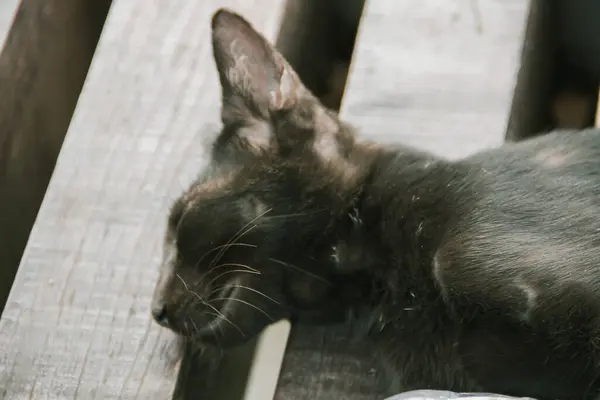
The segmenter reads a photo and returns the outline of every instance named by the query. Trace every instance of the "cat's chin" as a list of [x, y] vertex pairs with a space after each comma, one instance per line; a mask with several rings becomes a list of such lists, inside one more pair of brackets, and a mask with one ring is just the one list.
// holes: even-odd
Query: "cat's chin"
[[209, 323], [198, 331], [193, 337], [189, 338], [192, 341], [197, 344], [204, 347], [216, 347], [225, 350], [243, 345], [252, 339], [257, 335], [253, 332], [247, 334], [232, 321], [219, 316], [215, 318]]
[[[222, 349], [226, 349], [239, 346], [244, 344], [255, 337], [258, 330], [256, 324], [249, 324], [247, 320], [252, 319], [251, 311], [255, 308], [244, 309], [240, 309], [240, 304], [245, 305], [249, 305], [248, 301], [241, 299], [241, 290], [249, 287], [242, 285], [243, 281], [239, 276], [230, 280], [224, 284], [222, 289], [210, 301], [210, 309], [202, 312], [202, 324], [196, 323], [194, 335], [190, 339], [202, 345], [215, 346]], [[212, 318], [206, 319], [207, 315]]]
[[[241, 287], [239, 278], [234, 278], [225, 283], [210, 302], [210, 308], [213, 310], [205, 310], [203, 313], [203, 323], [196, 327], [193, 340], [208, 344], [214, 344], [220, 347], [230, 347], [230, 345], [235, 345], [245, 337], [244, 333], [230, 318], [238, 300], [239, 291]], [[239, 336], [239, 339], [233, 340], [234, 336]], [[206, 321], [206, 316], [212, 317]]]

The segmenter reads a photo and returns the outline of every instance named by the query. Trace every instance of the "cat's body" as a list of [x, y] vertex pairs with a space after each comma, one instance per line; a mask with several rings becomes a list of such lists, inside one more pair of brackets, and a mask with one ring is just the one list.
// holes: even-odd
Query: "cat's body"
[[432, 387], [460, 391], [488, 391], [545, 398], [587, 398], [599, 388], [600, 334], [600, 162], [600, 130], [559, 132], [475, 155], [457, 162], [420, 158], [404, 148], [398, 152], [384, 152], [374, 163], [375, 172], [364, 190], [356, 217], [359, 222], [348, 239], [335, 246], [343, 269], [358, 270], [367, 266], [386, 289], [372, 319], [371, 337], [380, 342], [383, 356], [388, 356], [395, 391]]
[[214, 144], [210, 166], [173, 205], [165, 238], [165, 255], [153, 301], [153, 316], [161, 324], [199, 343], [230, 347], [250, 339], [270, 322], [285, 317], [302, 320], [308, 316], [353, 313], [368, 327], [367, 340], [374, 340], [387, 367], [392, 392], [426, 388], [459, 391], [483, 391], [545, 399], [585, 399], [593, 397], [599, 388], [600, 265], [600, 131], [555, 133], [451, 162], [406, 147], [386, 148], [358, 139], [353, 130], [317, 101], [282, 57], [240, 16], [221, 10], [213, 18], [214, 55], [223, 91], [223, 130]]

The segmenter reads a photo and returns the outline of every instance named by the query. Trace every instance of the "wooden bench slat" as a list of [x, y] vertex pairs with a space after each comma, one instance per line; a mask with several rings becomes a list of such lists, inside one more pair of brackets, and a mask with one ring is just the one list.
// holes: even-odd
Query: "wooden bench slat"
[[150, 296], [157, 276], [163, 230], [170, 201], [189, 184], [205, 160], [204, 143], [218, 130], [220, 90], [212, 58], [210, 38], [210, 16], [218, 7], [228, 6], [244, 15], [270, 39], [274, 39], [285, 2], [281, 0], [177, 0], [155, 2], [132, 0], [115, 2], [111, 9], [84, 88], [0, 323], [0, 398], [45, 398], [164, 399], [170, 396], [176, 377], [165, 374], [160, 348], [169, 335], [149, 319]]
[[364, 134], [374, 139], [385, 142], [400, 141], [452, 158], [465, 156], [483, 148], [499, 145], [503, 140], [519, 63], [524, 30], [528, 11], [528, 1], [516, 0], [499, 1], [495, 0], [429, 0], [416, 3], [405, 0], [369, 0], [366, 5], [348, 86], [343, 102], [343, 109], [349, 120], [361, 128]]
[[[382, 142], [403, 142], [451, 158], [462, 157], [482, 148], [500, 144], [503, 140], [511, 103], [528, 5], [526, 1], [426, 0], [417, 2], [406, 0], [367, 0], [361, 22], [349, 78], [340, 114], [359, 128], [363, 136]], [[338, 398], [357, 400], [382, 400], [385, 389], [378, 366], [371, 357], [373, 351], [364, 343], [351, 342], [345, 329], [294, 327], [280, 378], [276, 399], [305, 398], [315, 400]]]
[[43, 198], [67, 129], [70, 122], [110, 5], [110, 0], [99, 0], [91, 2], [84, 0], [24, 0], [17, 2], [9, 0], [0, 2], [0, 86], [2, 93], [0, 100], [0, 203], [2, 209], [0, 217], [0, 313], [4, 307], [30, 233]]

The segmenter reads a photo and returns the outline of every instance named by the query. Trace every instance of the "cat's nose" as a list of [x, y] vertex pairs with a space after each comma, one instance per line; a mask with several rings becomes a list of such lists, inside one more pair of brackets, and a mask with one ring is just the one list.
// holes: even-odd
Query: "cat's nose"
[[170, 322], [168, 316], [167, 309], [166, 305], [160, 305], [162, 306], [153, 307], [151, 312], [153, 317], [158, 324], [164, 327], [168, 326]]

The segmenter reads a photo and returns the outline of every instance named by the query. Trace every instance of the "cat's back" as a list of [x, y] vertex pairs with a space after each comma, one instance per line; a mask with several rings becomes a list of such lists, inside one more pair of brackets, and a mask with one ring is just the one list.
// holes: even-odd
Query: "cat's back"
[[532, 140], [508, 145], [472, 156], [460, 163], [469, 170], [468, 185], [464, 186], [461, 195], [466, 204], [447, 233], [436, 255], [434, 271], [441, 284], [489, 301], [505, 302], [512, 297], [516, 307], [526, 311], [528, 295], [542, 291], [551, 297], [565, 296], [566, 287], [587, 292], [600, 303], [600, 130], [591, 129], [579, 132], [555, 132]]
[[579, 131], [565, 130], [555, 131], [527, 140], [514, 143], [507, 143], [501, 147], [481, 152], [467, 158], [466, 162], [471, 165], [492, 170], [496, 173], [507, 176], [532, 170], [539, 177], [572, 174], [584, 175], [591, 174], [596, 175], [600, 169], [600, 129], [592, 128]]
[[586, 398], [598, 388], [597, 367], [600, 356], [597, 345], [600, 323], [600, 130], [588, 130], [580, 132], [560, 132], [477, 154], [459, 163], [469, 173], [459, 197], [464, 199], [453, 225], [449, 228], [434, 257], [433, 267], [434, 277], [450, 303], [461, 312], [460, 321], [464, 321], [461, 349], [468, 371], [486, 388], [541, 398]]

